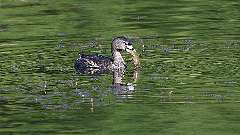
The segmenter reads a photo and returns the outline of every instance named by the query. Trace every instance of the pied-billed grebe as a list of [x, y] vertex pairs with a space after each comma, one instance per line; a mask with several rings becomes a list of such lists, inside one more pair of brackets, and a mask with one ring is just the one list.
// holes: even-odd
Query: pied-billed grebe
[[[75, 69], [79, 72], [85, 74], [97, 74], [106, 73], [110, 71], [112, 71], [116, 69], [123, 69], [127, 66], [126, 65], [123, 58], [121, 54], [122, 51], [126, 51], [135, 57], [136, 57], [135, 52], [136, 52], [133, 48], [132, 44], [128, 38], [124, 37], [116, 37], [118, 38], [114, 38], [112, 42], [112, 58], [100, 55], [81, 55], [81, 57], [76, 60], [75, 65]], [[135, 65], [139, 65], [139, 61], [135, 58], [132, 59], [134, 59], [134, 63]]]

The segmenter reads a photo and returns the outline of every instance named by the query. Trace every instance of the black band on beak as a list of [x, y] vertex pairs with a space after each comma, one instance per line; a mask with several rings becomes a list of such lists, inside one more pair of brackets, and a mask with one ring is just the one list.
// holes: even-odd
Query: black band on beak
[[127, 48], [130, 50], [134, 50], [134, 48]]

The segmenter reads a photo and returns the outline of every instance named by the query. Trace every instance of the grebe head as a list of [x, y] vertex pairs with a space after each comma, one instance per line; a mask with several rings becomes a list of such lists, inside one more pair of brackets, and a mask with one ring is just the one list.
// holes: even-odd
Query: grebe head
[[116, 52], [116, 51], [120, 52], [125, 50], [129, 53], [134, 50], [131, 42], [128, 38], [124, 37], [117, 37], [113, 39], [112, 44], [112, 52]]

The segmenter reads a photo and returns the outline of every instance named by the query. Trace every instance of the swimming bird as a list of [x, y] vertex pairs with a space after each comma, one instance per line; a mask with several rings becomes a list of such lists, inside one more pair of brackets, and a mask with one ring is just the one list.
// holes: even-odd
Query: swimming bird
[[136, 52], [133, 48], [131, 41], [127, 38], [122, 36], [123, 37], [117, 37], [112, 40], [111, 48], [112, 56], [113, 57], [109, 57], [100, 55], [81, 55], [80, 58], [77, 59], [75, 63], [75, 69], [79, 72], [85, 74], [98, 74], [107, 73], [111, 71], [118, 70], [120, 69], [123, 70], [126, 68], [126, 64], [121, 54], [124, 50], [125, 51], [131, 54], [134, 58], [133, 57], [134, 63], [134, 65], [139, 65], [139, 61], [137, 57], [136, 56]]

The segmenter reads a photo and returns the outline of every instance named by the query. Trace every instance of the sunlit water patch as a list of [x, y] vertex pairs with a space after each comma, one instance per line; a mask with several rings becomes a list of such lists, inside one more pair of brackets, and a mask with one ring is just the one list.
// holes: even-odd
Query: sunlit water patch
[[[238, 39], [239, 35], [239, 18], [238, 1], [187, 1], [180, 1], [170, 2], [165, 0], [160, 2], [155, 0], [134, 2], [130, 1], [78, 1], [74, 0], [66, 1], [61, 0], [53, 2], [43, 0], [1, 0], [0, 5], [0, 86], [0, 134], [123, 134], [223, 134], [234, 135], [239, 133], [239, 87], [240, 79], [239, 64], [240, 43]], [[128, 65], [123, 80], [123, 85], [113, 86], [113, 73], [98, 75], [81, 75], [74, 68], [74, 61], [82, 54], [99, 54], [111, 57], [111, 41], [113, 37], [125, 35], [132, 40], [140, 57], [141, 67], [136, 73], [130, 55], [124, 53], [124, 58]]]

